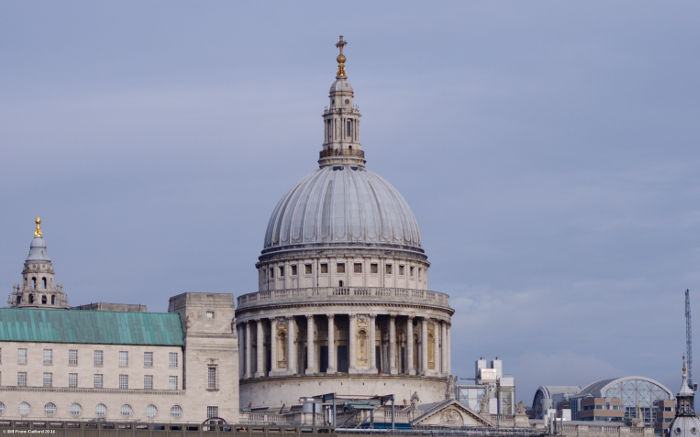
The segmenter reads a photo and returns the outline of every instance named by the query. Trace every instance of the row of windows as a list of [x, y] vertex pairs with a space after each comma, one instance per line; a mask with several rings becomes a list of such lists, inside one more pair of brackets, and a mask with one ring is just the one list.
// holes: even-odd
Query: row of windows
[[[207, 388], [211, 390], [218, 390], [218, 367], [215, 365], [209, 365], [207, 371]], [[27, 387], [27, 372], [17, 372], [17, 387]], [[78, 373], [68, 373], [68, 388], [78, 388]], [[120, 389], [129, 389], [129, 375], [124, 374], [120, 374], [118, 380]], [[103, 388], [104, 374], [93, 374], [93, 388]], [[53, 373], [44, 372], [43, 375], [43, 387], [53, 387]], [[168, 390], [178, 390], [178, 376], [168, 376]], [[143, 389], [149, 390], [153, 388], [153, 375], [144, 375], [144, 380]], [[1, 382], [1, 373], [0, 375], [0, 384]]]
[[[83, 408], [80, 403], [74, 402], [68, 408], [69, 414], [73, 417], [81, 417], [83, 414]], [[57, 406], [54, 402], [49, 402], [44, 405], [44, 415], [47, 417], [54, 417], [58, 410]], [[100, 403], [95, 406], [94, 412], [94, 416], [99, 418], [106, 417], [108, 409], [104, 403]], [[18, 405], [18, 412], [20, 416], [29, 416], [31, 412], [31, 406], [28, 402], [24, 401]], [[122, 404], [119, 410], [120, 415], [125, 418], [133, 416], [133, 408], [128, 404]], [[174, 418], [178, 418], [182, 416], [183, 410], [180, 405], [175, 404], [170, 407], [170, 416]], [[146, 417], [153, 418], [158, 415], [158, 410], [157, 406], [153, 404], [149, 404], [146, 408]], [[207, 412], [209, 417], [218, 417], [218, 406], [207, 406]], [[7, 411], [5, 404], [0, 401], [0, 416], [3, 416]], [[210, 410], [217, 414], [209, 416]]]
[[[346, 264], [341, 262], [336, 263], [336, 273], [346, 273]], [[363, 269], [363, 263], [353, 263], [353, 273], [362, 273]], [[378, 263], [370, 263], [370, 273], [378, 273], [379, 267]], [[313, 268], [313, 264], [304, 264], [304, 270], [305, 274], [312, 274]], [[320, 273], [328, 273], [328, 263], [320, 263]], [[392, 274], [393, 270], [393, 264], [385, 264], [385, 274]], [[285, 276], [285, 266], [278, 266], [278, 276], [281, 277]], [[291, 265], [291, 276], [297, 276], [297, 265]], [[399, 265], [399, 275], [405, 275], [405, 265]], [[409, 272], [410, 276], [414, 276], [415, 266], [409, 266]], [[270, 278], [274, 278], [274, 269], [270, 269]], [[418, 267], [418, 273], [420, 277], [422, 269]]]
[[[42, 385], [44, 387], [53, 387], [53, 373], [43, 372]], [[17, 387], [27, 387], [27, 372], [17, 372]], [[78, 388], [78, 373], [68, 373], [68, 388]], [[120, 374], [118, 378], [119, 386], [120, 389], [129, 389], [129, 375], [124, 374]], [[103, 388], [104, 374], [93, 374], [93, 388]], [[178, 376], [168, 376], [168, 390], [178, 390]], [[143, 389], [149, 390], [153, 388], [153, 375], [144, 375]]]
[[[17, 348], [17, 363], [20, 365], [27, 365], [28, 361], [27, 348]], [[93, 360], [94, 366], [99, 367], [103, 366], [104, 362], [104, 350], [93, 350]], [[78, 366], [78, 349], [70, 349], [68, 352], [68, 366]], [[129, 363], [129, 351], [119, 351], [118, 356], [119, 367], [128, 367]], [[150, 368], [154, 366], [154, 361], [153, 352], [148, 351], [143, 353], [143, 364], [145, 368]], [[43, 349], [43, 365], [53, 365], [53, 349]], [[170, 352], [168, 356], [169, 368], [178, 368], [178, 352]], [[2, 361], [2, 350], [0, 347], [0, 364]]]

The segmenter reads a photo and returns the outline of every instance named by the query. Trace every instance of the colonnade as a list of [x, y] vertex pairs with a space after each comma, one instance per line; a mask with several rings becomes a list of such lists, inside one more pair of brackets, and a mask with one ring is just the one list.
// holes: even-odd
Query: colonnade
[[448, 320], [400, 314], [344, 313], [273, 316], [242, 321], [237, 325], [239, 342], [240, 378], [257, 378], [269, 376], [280, 376], [332, 374], [375, 374], [445, 376], [450, 374], [450, 325]]

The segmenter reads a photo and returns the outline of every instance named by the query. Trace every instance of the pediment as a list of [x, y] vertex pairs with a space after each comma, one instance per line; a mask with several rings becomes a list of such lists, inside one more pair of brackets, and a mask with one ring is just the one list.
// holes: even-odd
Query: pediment
[[417, 426], [433, 425], [438, 426], [456, 427], [473, 426], [483, 426], [492, 427], [493, 425], [486, 419], [467, 407], [455, 400], [451, 400], [443, 403], [427, 411], [423, 414], [412, 421], [412, 425]]

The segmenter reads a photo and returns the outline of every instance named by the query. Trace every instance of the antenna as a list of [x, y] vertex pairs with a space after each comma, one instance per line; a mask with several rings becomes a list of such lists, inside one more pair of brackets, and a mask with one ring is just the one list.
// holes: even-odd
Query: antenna
[[686, 289], [685, 294], [685, 308], [686, 330], [686, 346], [687, 364], [688, 384], [691, 389], [695, 388], [694, 387], [692, 373], [692, 332], [691, 311], [690, 304], [689, 289]]

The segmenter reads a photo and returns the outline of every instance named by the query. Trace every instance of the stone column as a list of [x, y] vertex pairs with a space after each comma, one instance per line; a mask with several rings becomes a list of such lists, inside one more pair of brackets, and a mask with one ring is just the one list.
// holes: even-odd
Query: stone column
[[250, 322], [245, 322], [245, 378], [250, 378], [252, 375], [251, 371], [252, 367], [252, 348], [251, 329]]
[[278, 362], [277, 337], [277, 319], [271, 319], [270, 340], [270, 344], [271, 352], [270, 356], [271, 364], [271, 369], [270, 373], [274, 374], [278, 372]]
[[414, 359], [413, 324], [413, 317], [409, 316], [407, 320], [406, 331], [407, 342], [406, 347], [407, 359], [407, 367], [409, 375], [416, 375], [416, 370], [414, 364]]
[[445, 375], [449, 375], [447, 367], [447, 360], [448, 362], [447, 355], [448, 357], [447, 350], [447, 326], [446, 322], [442, 321], [440, 322], [441, 330], [441, 372]]
[[288, 334], [287, 342], [288, 340], [287, 353], [287, 373], [290, 375], [295, 375], [297, 372], [298, 361], [297, 357], [296, 334], [296, 324], [293, 315], [287, 319], [288, 329], [287, 328]]
[[328, 364], [327, 373], [332, 374], [337, 372], [336, 354], [335, 337], [334, 338], [335, 333], [334, 314], [327, 314], [328, 326]]
[[389, 331], [389, 360], [390, 374], [394, 375], [398, 373], [396, 360], [397, 354], [396, 328], [395, 321], [395, 316], [391, 314], [390, 318]]
[[370, 360], [370, 373], [377, 373], [376, 362], [376, 315], [370, 314], [369, 316], [370, 334], [369, 332]]
[[256, 336], [257, 344], [257, 366], [255, 374], [255, 377], [261, 377], [265, 376], [264, 350], [264, 337], [263, 320], [258, 318], [257, 323], [257, 338]]
[[447, 367], [446, 365], [448, 375], [451, 375], [451, 349], [450, 328], [451, 328], [450, 324], [446, 324], [446, 332], [447, 354], [447, 361], [446, 359]]
[[236, 326], [237, 331], [238, 347], [238, 352], [239, 350], [238, 356], [239, 378], [243, 378], [244, 374], [244, 350], [245, 346], [244, 342], [245, 342], [243, 331], [243, 324], [238, 323]]
[[307, 363], [306, 374], [312, 374], [317, 372], [317, 366], [315, 353], [314, 332], [314, 319], [313, 315], [306, 315], [307, 321]]
[[426, 318], [422, 318], [421, 321], [421, 374], [425, 376], [428, 372], [428, 340], [427, 329], [428, 321]]
[[356, 373], [355, 359], [356, 349], [356, 316], [350, 313], [349, 318], [348, 342], [349, 344], [348, 351], [348, 355], [349, 373]]

